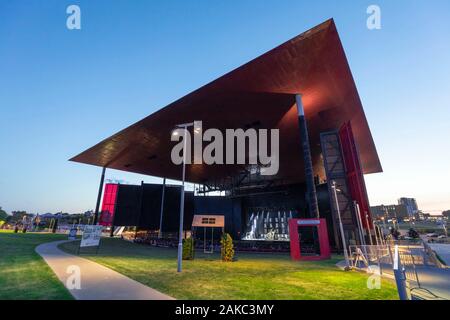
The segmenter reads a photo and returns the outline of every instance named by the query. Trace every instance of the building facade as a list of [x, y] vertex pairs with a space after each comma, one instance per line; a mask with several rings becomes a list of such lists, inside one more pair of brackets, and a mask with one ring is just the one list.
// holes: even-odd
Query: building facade
[[398, 204], [398, 205], [393, 204], [391, 205], [384, 205], [374, 206], [370, 207], [371, 212], [374, 219], [380, 219], [383, 217], [386, 219], [391, 219], [396, 218], [394, 219], [402, 220], [409, 217], [408, 213], [407, 208], [406, 206], [402, 204]]
[[412, 218], [416, 217], [419, 211], [416, 200], [415, 198], [409, 198], [403, 197], [397, 200], [399, 205], [404, 205], [410, 218]]
[[[336, 247], [341, 245], [340, 237], [344, 236], [348, 243], [359, 241], [358, 220], [364, 229], [372, 229], [370, 207], [363, 175], [382, 172], [382, 168], [364, 111], [334, 21], [328, 20], [183, 97], [93, 146], [71, 159], [76, 162], [174, 180], [184, 180], [197, 186], [196, 195], [187, 194], [183, 207], [191, 204], [191, 209], [183, 209], [185, 214], [221, 214], [225, 216], [225, 231], [233, 233], [235, 238], [252, 241], [267, 240], [287, 240], [287, 219], [292, 218], [318, 218], [327, 220], [330, 240]], [[186, 146], [188, 155], [184, 164], [173, 162], [172, 153], [179, 146], [173, 138], [175, 128], [183, 127], [199, 138], [210, 129], [222, 136], [230, 130], [255, 130], [259, 132], [277, 131], [279, 146], [269, 152], [276, 158], [279, 171], [264, 175], [268, 165], [260, 161], [250, 162], [250, 141], [244, 143], [244, 161], [235, 161], [235, 152], [230, 153], [231, 163], [220, 161], [206, 163], [200, 158], [197, 162], [190, 142]], [[105, 198], [104, 207], [110, 214], [101, 218], [101, 222], [116, 225], [136, 225], [150, 230], [160, 228], [164, 231], [178, 231], [177, 189], [168, 187], [163, 195], [164, 186], [120, 187], [113, 207], [111, 199]], [[189, 230], [192, 219], [187, 215], [183, 221], [185, 230]], [[221, 145], [215, 153], [224, 155], [228, 150]], [[211, 196], [219, 192], [225, 196], [221, 198]], [[201, 121], [201, 128], [194, 125]]]

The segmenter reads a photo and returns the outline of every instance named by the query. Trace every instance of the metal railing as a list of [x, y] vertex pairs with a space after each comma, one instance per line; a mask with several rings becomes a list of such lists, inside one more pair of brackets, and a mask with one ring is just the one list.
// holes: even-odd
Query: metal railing
[[374, 266], [378, 266], [380, 275], [392, 277], [396, 280], [398, 290], [401, 299], [405, 298], [403, 288], [398, 286], [405, 284], [409, 299], [413, 296], [419, 295], [426, 296], [430, 299], [442, 299], [423, 286], [420, 280], [419, 275], [418, 268], [430, 267], [433, 268], [443, 268], [442, 264], [428, 245], [420, 241], [403, 241], [399, 242], [390, 240], [384, 245], [353, 245], [349, 247], [349, 253], [352, 267], [358, 269], [363, 269], [367, 270]]
[[439, 267], [440, 268], [448, 268], [437, 256], [436, 254], [426, 242], [423, 242], [424, 249], [430, 262], [431, 263]]

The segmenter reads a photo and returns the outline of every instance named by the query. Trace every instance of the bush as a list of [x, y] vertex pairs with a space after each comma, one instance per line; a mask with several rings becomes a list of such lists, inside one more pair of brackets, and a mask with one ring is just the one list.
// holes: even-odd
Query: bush
[[222, 261], [229, 262], [233, 261], [234, 255], [234, 250], [233, 241], [231, 237], [228, 233], [224, 233], [222, 236], [220, 243], [221, 243], [221, 253]]
[[192, 237], [185, 239], [183, 239], [183, 241], [182, 260], [193, 260], [194, 258], [194, 251], [195, 249], [194, 244], [194, 240]]
[[390, 228], [390, 233], [392, 237], [396, 240], [398, 240], [399, 236], [400, 236], [400, 232], [396, 229], [392, 228]]
[[408, 236], [414, 239], [418, 239], [420, 237], [418, 233], [415, 229], [411, 228], [410, 228], [408, 232]]

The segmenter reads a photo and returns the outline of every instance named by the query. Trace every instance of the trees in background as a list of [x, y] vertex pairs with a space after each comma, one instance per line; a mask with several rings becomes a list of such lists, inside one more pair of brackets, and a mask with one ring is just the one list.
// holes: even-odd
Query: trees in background
[[29, 214], [25, 211], [13, 211], [11, 212], [12, 216], [10, 216], [7, 222], [12, 223], [14, 223], [21, 222], [24, 216], [31, 216], [33, 215]]
[[9, 216], [2, 208], [0, 205], [0, 221], [6, 221]]
[[6, 222], [9, 216], [2, 208], [1, 206], [0, 209], [0, 227], [2, 227]]

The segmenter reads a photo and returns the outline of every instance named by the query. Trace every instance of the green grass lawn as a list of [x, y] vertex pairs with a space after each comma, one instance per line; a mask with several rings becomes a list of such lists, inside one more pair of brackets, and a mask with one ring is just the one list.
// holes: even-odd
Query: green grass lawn
[[0, 300], [11, 299], [17, 300], [26, 299], [72, 299], [71, 295], [40, 256], [34, 250], [36, 246], [42, 243], [64, 239], [66, 239], [66, 236], [49, 234], [15, 233], [0, 230]]
[[[335, 265], [339, 258], [320, 262], [293, 262], [288, 255], [268, 254], [237, 254], [238, 261], [230, 263], [221, 262], [218, 255], [197, 254], [195, 261], [183, 261], [183, 271], [180, 275], [176, 271], [176, 250], [159, 248], [131, 243], [117, 239], [103, 239], [98, 255], [86, 252], [83, 256], [117, 271], [127, 276], [178, 299], [323, 299], [397, 299], [397, 292], [395, 286], [392, 282], [383, 279], [381, 289], [368, 290], [367, 285], [367, 275], [354, 271], [347, 272], [339, 270]], [[73, 242], [60, 245], [62, 249], [70, 253], [74, 253], [79, 242]]]

